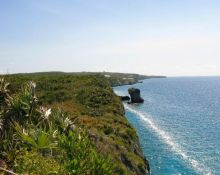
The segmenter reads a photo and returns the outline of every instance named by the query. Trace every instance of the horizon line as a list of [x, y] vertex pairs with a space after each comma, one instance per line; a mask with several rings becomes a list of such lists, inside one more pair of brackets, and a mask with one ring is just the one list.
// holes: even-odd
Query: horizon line
[[173, 78], [178, 77], [220, 77], [220, 75], [171, 75], [155, 74], [138, 73], [136, 72], [126, 72], [110, 71], [67, 71], [55, 70], [53, 71], [41, 71], [25, 72], [14, 72], [12, 73], [8, 72], [4, 73], [0, 73], [0, 75], [7, 75], [22, 74], [26, 74], [43, 73], [53, 73], [51, 72], [57, 73], [55, 72], [60, 73], [105, 73], [103, 72], [109, 73], [113, 73], [130, 74], [136, 74], [148, 76], [161, 76]]

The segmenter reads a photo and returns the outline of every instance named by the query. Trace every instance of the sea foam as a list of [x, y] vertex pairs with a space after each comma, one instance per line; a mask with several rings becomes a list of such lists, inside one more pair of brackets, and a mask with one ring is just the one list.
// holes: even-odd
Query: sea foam
[[146, 123], [148, 127], [154, 131], [159, 137], [159, 138], [169, 146], [175, 154], [177, 154], [184, 160], [189, 163], [189, 164], [194, 170], [200, 174], [205, 175], [213, 175], [213, 174], [209, 168], [203, 165], [203, 164], [192, 158], [188, 155], [186, 153], [181, 147], [181, 146], [174, 141], [174, 138], [171, 137], [170, 134], [164, 131], [151, 119], [150, 119], [148, 114], [140, 112], [130, 105], [124, 104], [126, 110], [127, 110], [136, 115], [140, 117], [140, 119]]

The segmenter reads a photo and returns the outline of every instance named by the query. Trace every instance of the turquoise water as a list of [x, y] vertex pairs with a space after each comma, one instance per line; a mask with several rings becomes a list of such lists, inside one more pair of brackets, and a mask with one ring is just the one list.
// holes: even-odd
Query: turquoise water
[[145, 103], [138, 105], [131, 105], [125, 104], [126, 115], [131, 124], [137, 129], [143, 151], [150, 163], [151, 173], [153, 175], [220, 175], [220, 77], [194, 77], [192, 78], [177, 78], [153, 79], [145, 80], [142, 84], [138, 84], [130, 86], [123, 86], [114, 88], [116, 93], [122, 95], [127, 95], [127, 89], [130, 87], [140, 88], [142, 97], [145, 99]]

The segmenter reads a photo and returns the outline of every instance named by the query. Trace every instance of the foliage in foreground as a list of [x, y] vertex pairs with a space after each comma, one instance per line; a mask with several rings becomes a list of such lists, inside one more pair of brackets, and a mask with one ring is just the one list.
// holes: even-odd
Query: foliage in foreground
[[95, 146], [90, 141], [86, 132], [75, 126], [68, 114], [58, 109], [52, 110], [39, 105], [35, 92], [36, 83], [31, 82], [23, 86], [20, 92], [13, 95], [10, 95], [8, 88], [9, 84], [4, 79], [0, 79], [0, 171], [5, 172], [9, 170], [9, 169], [16, 173], [23, 174], [81, 174], [88, 175], [92, 174], [99, 175], [108, 175], [112, 174], [113, 166], [112, 162], [98, 153]]
[[[36, 91], [38, 98], [38, 104], [55, 109], [60, 108], [69, 114], [69, 119], [74, 122], [75, 125], [81, 128], [80, 133], [82, 128], [87, 131], [89, 138], [96, 147], [99, 153], [110, 158], [114, 163], [114, 169], [112, 174], [129, 175], [133, 175], [137, 174], [141, 175], [145, 175], [147, 162], [145, 160], [141, 151], [137, 135], [134, 128], [129, 123], [124, 114], [124, 109], [119, 97], [115, 95], [108, 81], [104, 76], [86, 74], [88, 75], [79, 75], [63, 73], [49, 73], [18, 74], [4, 75], [5, 78], [9, 83], [10, 94], [17, 94], [20, 92], [22, 85], [29, 81], [33, 81], [37, 83]], [[57, 110], [51, 110], [52, 114]]]

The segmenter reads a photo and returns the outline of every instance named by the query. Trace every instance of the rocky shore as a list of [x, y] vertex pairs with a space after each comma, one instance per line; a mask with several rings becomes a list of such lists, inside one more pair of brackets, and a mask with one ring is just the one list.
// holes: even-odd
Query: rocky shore
[[144, 103], [144, 99], [141, 97], [140, 92], [141, 92], [140, 89], [134, 88], [130, 88], [129, 87], [128, 92], [130, 96], [131, 97], [127, 96], [120, 96], [121, 100], [124, 101], [128, 102], [129, 104], [134, 103]]

